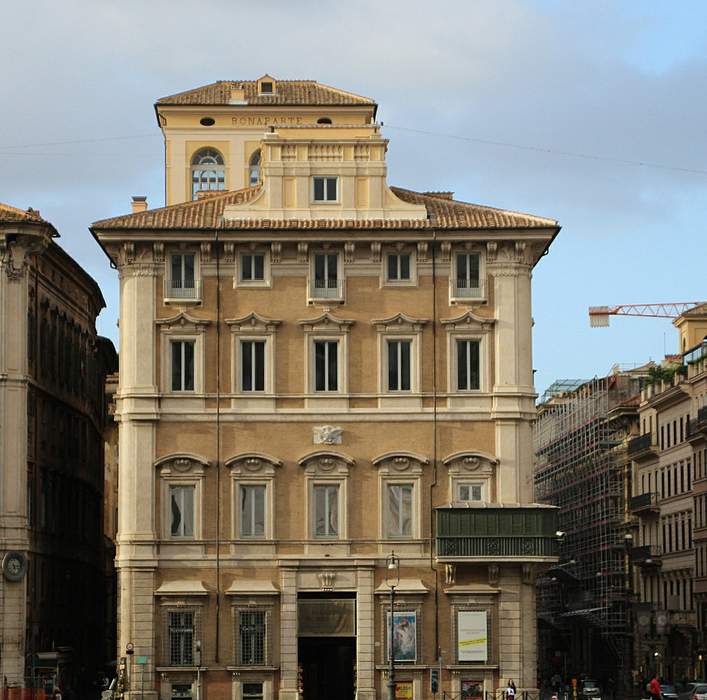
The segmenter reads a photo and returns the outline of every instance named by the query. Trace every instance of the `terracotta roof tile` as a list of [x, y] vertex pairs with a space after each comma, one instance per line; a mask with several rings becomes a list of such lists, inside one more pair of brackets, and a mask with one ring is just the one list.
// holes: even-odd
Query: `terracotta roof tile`
[[402, 200], [410, 203], [423, 204], [427, 209], [429, 218], [420, 220], [349, 220], [343, 219], [287, 220], [265, 218], [253, 220], [234, 219], [224, 221], [222, 217], [225, 206], [247, 202], [261, 191], [259, 186], [225, 193], [200, 200], [116, 217], [95, 222], [91, 228], [95, 231], [113, 229], [199, 229], [220, 227], [232, 230], [243, 229], [460, 229], [558, 228], [557, 220], [546, 218], [447, 199], [446, 196], [437, 196], [395, 187], [390, 188]]
[[249, 105], [376, 105], [374, 100], [311, 80], [276, 80], [276, 92], [272, 94], [258, 94], [257, 81], [247, 80], [243, 81], [221, 81], [157, 99], [157, 105], [229, 105], [232, 89], [243, 89], [245, 100]]
[[30, 208], [23, 210], [4, 203], [0, 202], [0, 224], [17, 223], [23, 223], [38, 224], [48, 226], [51, 230], [53, 236], [58, 236], [58, 233], [52, 224], [41, 217], [40, 212]]

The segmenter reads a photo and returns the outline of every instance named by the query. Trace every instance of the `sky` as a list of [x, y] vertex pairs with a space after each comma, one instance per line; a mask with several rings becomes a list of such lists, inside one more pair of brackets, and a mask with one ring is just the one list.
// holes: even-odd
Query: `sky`
[[60, 243], [100, 284], [108, 305], [99, 318], [99, 332], [117, 341], [118, 277], [87, 230], [92, 221], [129, 212], [131, 195], [147, 195], [151, 207], [163, 205], [163, 145], [152, 107], [156, 98], [218, 80], [254, 79], [266, 73], [282, 79], [313, 79], [377, 99], [388, 147], [389, 183], [416, 190], [453, 190], [457, 199], [551, 217], [559, 221], [563, 230], [533, 273], [534, 365], [540, 394], [557, 378], [587, 378], [608, 373], [614, 364], [635, 365], [677, 350], [677, 332], [667, 319], [613, 317], [609, 328], [589, 329], [587, 308], [596, 304], [707, 301], [707, 2], [513, 0], [358, 0], [354, 3], [324, 3], [319, 0], [202, 0], [198, 4], [181, 0], [38, 0], [4, 6], [0, 34], [0, 58], [3, 71], [0, 104], [0, 202], [37, 209], [61, 231]]

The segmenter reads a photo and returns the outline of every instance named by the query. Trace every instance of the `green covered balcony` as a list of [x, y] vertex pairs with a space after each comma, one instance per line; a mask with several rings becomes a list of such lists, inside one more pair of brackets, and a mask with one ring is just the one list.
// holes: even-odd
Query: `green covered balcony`
[[562, 534], [557, 531], [557, 507], [542, 505], [475, 504], [468, 507], [436, 507], [436, 531], [437, 559], [444, 562], [481, 561], [521, 561], [556, 562], [559, 554], [559, 538]]

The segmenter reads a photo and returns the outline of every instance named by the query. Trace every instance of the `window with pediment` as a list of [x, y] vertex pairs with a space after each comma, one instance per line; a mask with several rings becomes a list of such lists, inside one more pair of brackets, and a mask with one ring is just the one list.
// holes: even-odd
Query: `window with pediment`
[[476, 502], [496, 502], [496, 469], [499, 461], [493, 456], [480, 451], [462, 451], [450, 455], [443, 459], [443, 464], [447, 467], [449, 478], [449, 502], [464, 504], [472, 504]]
[[348, 392], [348, 335], [353, 321], [335, 317], [327, 312], [316, 318], [298, 321], [304, 330], [307, 355], [305, 378], [305, 392], [312, 394], [339, 394]]
[[338, 452], [318, 451], [305, 456], [298, 463], [304, 468], [308, 523], [307, 530], [311, 540], [339, 540], [348, 538], [348, 520], [347, 513], [349, 469], [354, 465], [354, 461], [349, 457]]
[[236, 319], [227, 319], [226, 324], [230, 327], [232, 339], [232, 391], [246, 396], [269, 395], [273, 394], [275, 389], [275, 334], [281, 321], [264, 317], [252, 311], [249, 315]]
[[187, 394], [204, 393], [204, 344], [205, 332], [211, 320], [194, 317], [184, 311], [172, 317], [156, 320], [161, 335], [162, 377], [162, 392], [173, 394]]
[[491, 382], [489, 375], [489, 351], [490, 335], [496, 319], [476, 315], [469, 310], [457, 317], [441, 320], [441, 322], [447, 334], [447, 372], [448, 392], [462, 396], [467, 393], [480, 392], [488, 392]]
[[379, 471], [379, 529], [381, 539], [394, 540], [406, 540], [419, 539], [421, 535], [421, 484], [424, 466], [430, 463], [426, 457], [409, 452], [402, 451], [383, 454], [372, 461], [374, 465]]
[[428, 319], [416, 319], [400, 313], [387, 318], [372, 321], [379, 335], [379, 390], [381, 394], [413, 394], [421, 392], [421, 359], [422, 331]]
[[168, 455], [158, 460], [155, 465], [159, 469], [160, 487], [160, 516], [162, 537], [166, 540], [199, 540], [202, 536], [202, 514], [203, 482], [209, 462], [201, 456], [185, 453]]
[[230, 469], [232, 482], [232, 530], [234, 539], [247, 540], [269, 540], [274, 538], [274, 528], [275, 478], [276, 470], [283, 464], [280, 460], [264, 453], [243, 453], [226, 460], [226, 467]]

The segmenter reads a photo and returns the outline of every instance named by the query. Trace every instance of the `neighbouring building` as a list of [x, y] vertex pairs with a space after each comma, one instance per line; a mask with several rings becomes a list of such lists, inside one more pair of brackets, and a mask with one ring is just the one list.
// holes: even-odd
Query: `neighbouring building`
[[370, 700], [387, 693], [389, 594], [386, 559], [393, 551], [400, 560], [394, 615], [397, 695], [418, 700], [431, 697], [432, 670], [441, 668], [441, 690], [476, 699], [513, 677], [520, 688], [536, 688], [535, 578], [539, 568], [557, 561], [556, 508], [533, 503], [531, 426], [535, 416], [531, 355], [531, 273], [560, 228], [555, 220], [456, 201], [449, 192], [415, 192], [386, 184], [386, 150], [373, 100], [311, 81], [281, 81], [266, 75], [256, 81], [220, 82], [159, 100], [155, 111], [165, 139], [167, 207], [149, 210], [144, 197], [134, 197], [133, 213], [93, 223], [92, 232], [120, 273], [120, 371], [115, 410], [120, 432], [117, 555], [119, 598], [118, 654], [126, 657], [120, 681], [132, 696], [225, 700], [351, 698]]
[[549, 388], [539, 406], [535, 432], [535, 494], [538, 501], [559, 507], [559, 529], [562, 533], [559, 562], [538, 578], [539, 667], [542, 678], [548, 680], [558, 674], [562, 679], [588, 677], [598, 680], [605, 692], [617, 691], [620, 698], [633, 692], [632, 662], [633, 590], [630, 572], [630, 559], [634, 537], [628, 513], [631, 490], [631, 461], [626, 450], [630, 439], [638, 433], [638, 408], [641, 380], [649, 371], [645, 366], [586, 381], [557, 381]]
[[707, 340], [707, 303], [684, 312], [673, 322], [679, 332], [681, 354], [670, 358], [654, 371], [642, 391], [639, 412], [641, 435], [629, 443], [629, 455], [633, 462], [633, 494], [631, 510], [636, 520], [637, 536], [633, 558], [636, 566], [635, 583], [640, 602], [637, 607], [635, 637], [635, 667], [646, 674], [655, 671], [670, 679], [703, 678], [707, 622]]
[[56, 229], [31, 208], [25, 211], [0, 203], [0, 466], [0, 553], [3, 562], [0, 583], [0, 678], [10, 697], [28, 687], [87, 689], [106, 663], [100, 650], [103, 636], [103, 554], [102, 525], [104, 400], [102, 383], [106, 373], [115, 369], [116, 355], [111, 342], [96, 335], [95, 319], [105, 304], [97, 283], [52, 240], [58, 236]]

